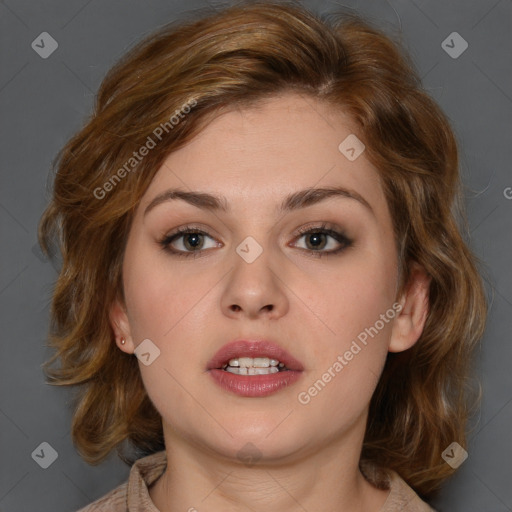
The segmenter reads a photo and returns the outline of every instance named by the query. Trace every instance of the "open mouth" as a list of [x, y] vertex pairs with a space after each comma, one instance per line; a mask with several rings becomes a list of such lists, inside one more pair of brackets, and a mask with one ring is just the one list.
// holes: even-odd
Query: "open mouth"
[[302, 364], [284, 349], [275, 342], [267, 340], [256, 340], [236, 340], [225, 345], [217, 352], [207, 364], [207, 370], [214, 382], [224, 390], [242, 397], [264, 397], [278, 392], [288, 387], [301, 378], [304, 368]]
[[285, 364], [276, 359], [267, 357], [238, 357], [228, 360], [220, 369], [238, 375], [266, 375], [273, 374], [284, 371], [289, 371]]
[[238, 375], [267, 375], [287, 371], [301, 371], [304, 369], [301, 363], [285, 350], [274, 342], [263, 340], [252, 341], [242, 340], [237, 340], [222, 346], [207, 364], [207, 370], [217, 369]]

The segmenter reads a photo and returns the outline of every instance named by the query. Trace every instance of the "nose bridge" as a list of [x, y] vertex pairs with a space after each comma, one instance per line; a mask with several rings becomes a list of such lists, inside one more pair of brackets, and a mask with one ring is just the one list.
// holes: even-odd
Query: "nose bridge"
[[274, 248], [270, 247], [271, 237], [260, 229], [259, 241], [253, 236], [246, 236], [235, 248], [232, 260], [233, 267], [229, 275], [223, 298], [223, 308], [230, 313], [237, 311], [244, 312], [250, 316], [254, 316], [263, 311], [271, 311], [276, 315], [283, 313], [286, 308], [286, 297], [276, 270], [278, 256]]

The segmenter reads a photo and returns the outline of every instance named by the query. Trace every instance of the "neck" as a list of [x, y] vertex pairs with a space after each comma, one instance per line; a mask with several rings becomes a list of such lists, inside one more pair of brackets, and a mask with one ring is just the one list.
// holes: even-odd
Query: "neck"
[[342, 512], [377, 512], [385, 501], [389, 492], [377, 489], [366, 480], [359, 469], [359, 458], [362, 445], [361, 428], [357, 425], [337, 438], [325, 441], [323, 448], [318, 446], [303, 447], [299, 453], [278, 458], [266, 458], [262, 452], [260, 460], [240, 460], [220, 454], [207, 446], [195, 444], [164, 424], [164, 435], [166, 444], [167, 470], [149, 490], [151, 499], [160, 512], [179, 510], [194, 512], [204, 510], [211, 512], [279, 512], [283, 511], [298, 512], [317, 510]]

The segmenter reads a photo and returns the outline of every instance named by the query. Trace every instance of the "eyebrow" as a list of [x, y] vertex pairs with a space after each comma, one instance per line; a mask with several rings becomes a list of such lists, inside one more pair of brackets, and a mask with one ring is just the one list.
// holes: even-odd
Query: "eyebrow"
[[[337, 186], [335, 187], [313, 188], [305, 189], [292, 193], [286, 197], [278, 208], [278, 213], [293, 211], [313, 205], [333, 197], [353, 199], [357, 201], [364, 206], [374, 215], [375, 214], [371, 206], [365, 198], [355, 191], [343, 187]], [[190, 191], [186, 191], [178, 189], [169, 189], [155, 197], [145, 209], [144, 216], [150, 211], [158, 205], [173, 200], [181, 200], [199, 208], [211, 211], [216, 211], [229, 212], [230, 208], [227, 199], [223, 196], [218, 196], [203, 192]]]

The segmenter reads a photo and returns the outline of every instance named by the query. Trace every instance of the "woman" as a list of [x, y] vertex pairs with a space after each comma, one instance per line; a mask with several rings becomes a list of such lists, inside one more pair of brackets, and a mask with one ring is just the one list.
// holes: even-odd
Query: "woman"
[[467, 384], [472, 351], [483, 333], [486, 304], [475, 261], [456, 224], [461, 213], [457, 145], [446, 117], [422, 89], [410, 60], [390, 38], [355, 15], [344, 14], [329, 23], [295, 4], [251, 1], [184, 24], [167, 26], [131, 50], [109, 73], [100, 87], [94, 116], [60, 153], [52, 201], [40, 222], [40, 240], [46, 252], [55, 239], [64, 258], [53, 299], [51, 340], [62, 367], [46, 369], [51, 384], [79, 386], [72, 429], [73, 441], [85, 461], [99, 464], [114, 448], [131, 467], [129, 480], [81, 511], [265, 510], [428, 511], [427, 501], [456, 468], [443, 453], [463, 461], [466, 420], [474, 401]]

